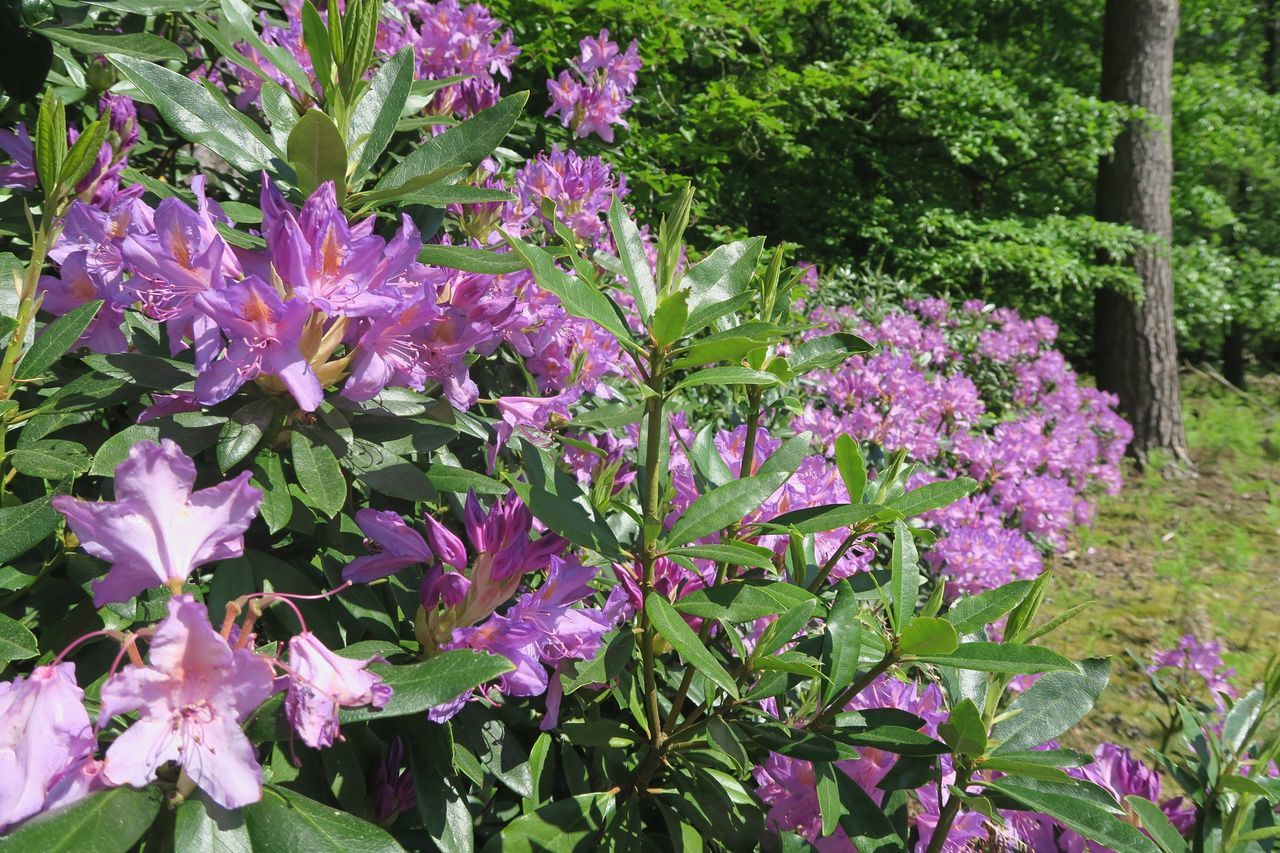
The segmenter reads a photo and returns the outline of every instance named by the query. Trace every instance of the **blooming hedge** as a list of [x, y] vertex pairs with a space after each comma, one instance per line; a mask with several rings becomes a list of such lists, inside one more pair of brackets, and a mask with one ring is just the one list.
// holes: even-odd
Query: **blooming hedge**
[[237, 0], [206, 10], [160, 1], [96, 5], [84, 20], [47, 21], [29, 37], [55, 41], [50, 86], [3, 137], [5, 204], [31, 223], [1, 259], [17, 284], [4, 305], [0, 395], [0, 647], [10, 678], [0, 685], [0, 841], [15, 849], [552, 849], [675, 847], [963, 850], [975, 846], [1138, 851], [1252, 844], [1273, 836], [1280, 667], [1240, 696], [1209, 647], [1190, 641], [1152, 663], [1154, 685], [1172, 709], [1158, 772], [1114, 744], [1083, 753], [1059, 744], [1105, 688], [1110, 660], [1074, 659], [1038, 642], [1072, 613], [1047, 618], [1040, 555], [1063, 546], [1096, 489], [1114, 489], [1127, 432], [1105, 396], [1082, 386], [1052, 347], [1053, 327], [981, 306], [924, 301], [886, 312], [817, 307], [822, 290], [756, 237], [701, 251], [684, 245], [693, 190], [677, 193], [653, 228], [635, 223], [622, 174], [567, 144], [621, 128], [641, 72], [635, 52], [599, 33], [548, 86], [547, 150], [520, 158], [525, 95], [500, 92], [518, 47], [481, 5], [357, 0], [321, 11], [308, 2], [257, 11]]

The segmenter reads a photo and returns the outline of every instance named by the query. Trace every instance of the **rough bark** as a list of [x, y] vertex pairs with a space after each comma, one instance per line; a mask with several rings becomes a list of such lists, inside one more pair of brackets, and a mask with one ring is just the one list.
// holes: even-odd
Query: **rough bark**
[[1147, 116], [1130, 122], [1116, 140], [1114, 153], [1100, 164], [1097, 192], [1097, 212], [1101, 220], [1130, 224], [1155, 238], [1152, 245], [1138, 250], [1131, 259], [1146, 292], [1140, 301], [1113, 289], [1100, 289], [1095, 300], [1096, 371], [1099, 386], [1118, 395], [1121, 411], [1134, 427], [1133, 455], [1144, 463], [1153, 450], [1167, 450], [1178, 463], [1189, 465], [1181, 409], [1173, 315], [1173, 286], [1169, 247], [1172, 236], [1170, 201], [1172, 172], [1171, 115], [1171, 83], [1174, 41], [1178, 22], [1178, 0], [1106, 0], [1101, 97], [1145, 109]]

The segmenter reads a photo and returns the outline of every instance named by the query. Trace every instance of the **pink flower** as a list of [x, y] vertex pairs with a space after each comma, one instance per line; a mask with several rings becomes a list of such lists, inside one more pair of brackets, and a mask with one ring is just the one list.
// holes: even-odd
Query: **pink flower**
[[340, 657], [327, 648], [309, 631], [294, 636], [289, 642], [289, 663], [292, 673], [285, 701], [286, 716], [305, 743], [315, 748], [331, 746], [338, 732], [338, 708], [368, 705], [381, 709], [389, 700], [393, 690], [383, 683], [380, 677], [366, 670], [372, 660], [357, 660]]
[[243, 553], [243, 534], [257, 513], [263, 497], [260, 490], [249, 484], [250, 472], [243, 472], [233, 479], [199, 491], [192, 490], [196, 475], [194, 463], [172, 440], [164, 439], [159, 446], [149, 442], [137, 442], [115, 472], [115, 501], [93, 502], [66, 496], [53, 497], [53, 506], [67, 518], [68, 524], [87, 552], [112, 564], [106, 577], [93, 583], [95, 605], [124, 601], [158, 584], [180, 587], [194, 569], [207, 563], [238, 557]]
[[28, 677], [0, 684], [0, 832], [42, 810], [50, 788], [58, 776], [78, 761], [90, 755], [97, 746], [88, 715], [83, 705], [83, 692], [75, 682], [73, 663], [37, 667]]
[[112, 784], [142, 787], [155, 778], [157, 767], [174, 760], [214, 802], [230, 810], [256, 802], [261, 796], [262, 773], [251, 744], [240, 726], [273, 691], [273, 669], [268, 661], [247, 649], [233, 649], [211, 626], [205, 606], [188, 595], [170, 598], [167, 617], [159, 626], [150, 645], [150, 666], [131, 666], [115, 674], [102, 688], [101, 722], [130, 711], [139, 711], [139, 719], [108, 748], [103, 774]]

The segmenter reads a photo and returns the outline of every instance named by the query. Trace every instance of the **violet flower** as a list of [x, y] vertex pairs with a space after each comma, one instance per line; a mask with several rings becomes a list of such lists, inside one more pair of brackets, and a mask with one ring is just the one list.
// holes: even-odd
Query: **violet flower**
[[74, 664], [68, 663], [35, 667], [29, 676], [0, 684], [0, 834], [17, 823], [43, 810], [50, 788], [59, 775], [93, 752], [96, 744], [89, 717], [83, 705], [83, 691], [76, 685]]
[[210, 624], [206, 607], [188, 595], [170, 598], [167, 618], [161, 622], [151, 642], [148, 666], [129, 666], [112, 676], [101, 690], [101, 721], [135, 710], [140, 716], [108, 749], [103, 774], [112, 784], [141, 787], [153, 780], [159, 767], [172, 760], [216, 803], [226, 809], [240, 808], [261, 799], [262, 772], [251, 744], [240, 726], [274, 692], [272, 664], [248, 649], [232, 649]]
[[311, 632], [303, 632], [291, 638], [288, 645], [288, 660], [291, 673], [285, 704], [286, 716], [303, 741], [313, 748], [330, 747], [338, 733], [338, 708], [343, 707], [357, 707], [368, 705], [380, 710], [391, 698], [392, 690], [379, 676], [366, 670], [372, 660], [359, 660], [340, 657], [327, 648]]
[[126, 460], [115, 469], [115, 501], [94, 502], [63, 495], [52, 498], [53, 507], [63, 514], [87, 552], [112, 564], [106, 577], [93, 583], [95, 606], [124, 601], [146, 590], [163, 584], [177, 591], [195, 568], [211, 562], [238, 557], [243, 553], [243, 534], [257, 513], [263, 497], [261, 490], [249, 484], [250, 471], [212, 487], [192, 492], [196, 474], [194, 463], [172, 440], [164, 439], [159, 446], [146, 441], [133, 445]]
[[13, 161], [10, 165], [0, 166], [0, 188], [16, 189], [26, 191], [34, 190], [38, 185], [38, 179], [35, 170], [35, 161], [34, 148], [25, 125], [20, 123], [12, 130], [0, 130], [0, 149]]

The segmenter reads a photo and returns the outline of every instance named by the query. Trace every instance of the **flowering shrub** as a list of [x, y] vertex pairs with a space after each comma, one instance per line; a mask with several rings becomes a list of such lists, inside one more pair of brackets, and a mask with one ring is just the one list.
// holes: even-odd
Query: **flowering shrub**
[[[655, 229], [638, 227], [623, 202], [627, 182], [603, 160], [556, 147], [519, 163], [501, 148], [525, 101], [498, 89], [517, 48], [483, 7], [441, 3], [293, 5], [256, 14], [239, 0], [211, 12], [167, 10], [165, 37], [57, 29], [125, 92], [80, 100], [78, 129], [51, 88], [2, 143], [15, 162], [1, 174], [34, 226], [3, 260], [17, 282], [0, 361], [0, 648], [9, 673], [0, 696], [0, 843], [20, 850], [232, 846], [253, 849], [553, 849], [695, 845], [957, 850], [980, 843], [1146, 851], [1216, 831], [1243, 843], [1268, 836], [1272, 733], [1280, 675], [1238, 700], [1217, 689], [1224, 725], [1164, 764], [1229, 754], [1185, 772], [1192, 807], [1161, 801], [1161, 778], [1111, 744], [1087, 756], [1056, 743], [1089, 710], [1109, 678], [1109, 660], [1074, 660], [1036, 642], [1062, 621], [1040, 615], [1050, 578], [1028, 566], [992, 566], [992, 550], [1059, 546], [1092, 484], [1112, 485], [1124, 426], [1053, 357], [1047, 327], [927, 302], [862, 329], [815, 329], [792, 308], [805, 279], [755, 237], [700, 253], [684, 246], [693, 192], [680, 193]], [[573, 96], [553, 110], [574, 134], [610, 136], [639, 70], [634, 55], [600, 33], [554, 84]], [[175, 173], [165, 133], [195, 146], [188, 173]], [[124, 5], [101, 13], [109, 26], [145, 24]]]

